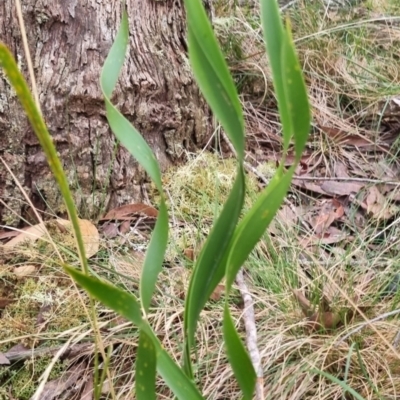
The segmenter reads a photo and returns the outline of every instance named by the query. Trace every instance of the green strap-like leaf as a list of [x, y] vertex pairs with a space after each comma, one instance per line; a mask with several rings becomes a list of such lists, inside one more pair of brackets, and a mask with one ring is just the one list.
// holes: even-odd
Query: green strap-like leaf
[[108, 283], [86, 275], [71, 267], [65, 266], [65, 270], [72, 276], [74, 280], [94, 297], [103, 303], [103, 304], [134, 323], [138, 328], [146, 334], [148, 338], [153, 344], [155, 350], [157, 362], [157, 370], [164, 380], [167, 385], [180, 400], [204, 400], [194, 384], [184, 373], [163, 348], [159, 340], [152, 330], [147, 321], [142, 318], [140, 306], [136, 298], [132, 295]]
[[271, 66], [274, 87], [279, 109], [280, 118], [282, 125], [284, 141], [284, 152], [288, 149], [293, 133], [293, 129], [292, 120], [290, 116], [290, 110], [288, 109], [286, 95], [284, 88], [284, 81], [282, 59], [282, 52], [284, 44], [287, 39], [283, 26], [279, 9], [276, 0], [261, 0], [261, 17], [265, 42], [269, 61]]
[[188, 33], [188, 42], [190, 63], [197, 82], [204, 96], [232, 143], [235, 149], [240, 163], [244, 158], [244, 123], [242, 110], [235, 86], [213, 32], [203, 6], [200, 0], [184, 0], [187, 15]]
[[190, 352], [192, 345], [198, 319], [202, 310], [210, 295], [221, 280], [225, 272], [225, 261], [229, 250], [229, 246], [239, 218], [244, 199], [244, 195], [245, 181], [243, 169], [240, 167], [234, 185], [219, 217], [215, 223], [202, 249], [192, 275], [186, 299], [184, 323], [186, 339], [184, 358], [184, 362], [185, 370], [189, 376], [192, 376], [190, 358]]
[[228, 358], [241, 389], [246, 400], [252, 400], [255, 386], [257, 377], [249, 355], [244, 346], [236, 330], [231, 316], [229, 310], [229, 304], [226, 300], [224, 311], [223, 326], [223, 332], [226, 350]]
[[152, 151], [142, 136], [131, 124], [114, 106], [110, 101], [110, 97], [118, 79], [126, 53], [129, 35], [128, 28], [128, 18], [125, 10], [122, 17], [121, 25], [116, 36], [115, 40], [105, 61], [101, 75], [101, 85], [105, 99], [107, 116], [110, 126], [115, 135], [128, 151], [132, 154], [149, 175], [154, 182], [161, 195], [161, 199], [158, 218], [147, 250], [140, 281], [140, 297], [142, 306], [145, 313], [147, 312], [154, 292], [157, 279], [161, 270], [168, 239], [168, 213], [164, 197], [161, 179], [161, 173], [157, 160]]
[[227, 265], [226, 278], [226, 289], [230, 290], [238, 271], [244, 263], [252, 250], [264, 233], [266, 229], [273, 219], [281, 204], [285, 196], [290, 185], [291, 179], [294, 172], [294, 166], [284, 176], [279, 179], [273, 179], [266, 189], [261, 193], [256, 202], [237, 227], [232, 244], [232, 248]]
[[28, 86], [23, 76], [19, 71], [17, 64], [10, 52], [4, 43], [0, 42], [0, 65], [4, 71], [16, 93], [20, 102], [21, 103], [35, 133], [44, 152], [50, 168], [58, 184], [72, 224], [76, 240], [82, 268], [85, 273], [88, 273], [88, 266], [85, 254], [85, 249], [81, 233], [76, 209], [69, 187], [67, 179], [53, 142], [42, 117], [31, 94]]
[[139, 344], [136, 357], [136, 375], [135, 379], [136, 383], [136, 396], [137, 400], [156, 400], [156, 351], [152, 341], [142, 329], [139, 338]]
[[185, 7], [187, 16], [189, 57], [193, 72], [197, 82], [205, 98], [226, 132], [234, 147], [239, 161], [238, 172], [232, 191], [202, 250], [193, 272], [186, 299], [184, 325], [186, 341], [184, 355], [184, 367], [187, 374], [192, 378], [191, 358], [190, 354], [197, 324], [200, 313], [212, 292], [223, 277], [230, 242], [242, 208], [244, 199], [245, 184], [243, 168], [244, 150], [244, 124], [242, 110], [235, 86], [213, 32], [203, 6], [200, 0], [185, 0]]
[[310, 129], [311, 121], [310, 107], [306, 87], [300, 65], [296, 54], [294, 45], [291, 37], [290, 26], [288, 22], [286, 39], [283, 43], [282, 55], [283, 77], [283, 83], [286, 100], [293, 129], [293, 134], [295, 142], [295, 150], [297, 163], [300, 159], [307, 141]]

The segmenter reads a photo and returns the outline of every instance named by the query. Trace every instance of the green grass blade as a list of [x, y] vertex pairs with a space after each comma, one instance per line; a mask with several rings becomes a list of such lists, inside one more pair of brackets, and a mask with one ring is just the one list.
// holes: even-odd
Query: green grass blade
[[287, 40], [286, 33], [283, 26], [279, 9], [276, 0], [261, 0], [261, 18], [266, 48], [271, 67], [274, 88], [278, 104], [279, 113], [283, 131], [284, 145], [284, 151], [288, 149], [293, 133], [292, 121], [290, 117], [290, 111], [288, 107], [284, 85], [284, 74], [283, 76], [284, 67], [282, 64], [282, 51], [284, 44]]
[[237, 176], [234, 185], [224, 206], [222, 211], [204, 245], [194, 269], [186, 298], [184, 323], [186, 340], [184, 362], [186, 372], [191, 376], [190, 357], [190, 353], [198, 319], [201, 312], [210, 295], [222, 278], [225, 272], [225, 263], [226, 255], [229, 250], [229, 246], [244, 202], [245, 184], [245, 180], [243, 168], [239, 167]]
[[244, 157], [244, 123], [242, 110], [235, 86], [221, 51], [217, 43], [209, 21], [200, 0], [186, 0], [185, 3], [187, 15], [188, 31], [188, 42], [190, 63], [197, 82], [204, 96], [216, 117], [220, 122], [230, 139], [236, 151], [238, 159], [242, 161]]
[[159, 209], [159, 215], [147, 250], [144, 264], [142, 270], [140, 285], [140, 297], [143, 310], [146, 314], [150, 305], [152, 296], [154, 292], [158, 276], [161, 270], [168, 239], [168, 213], [165, 203], [161, 179], [161, 172], [157, 161], [151, 149], [141, 135], [131, 124], [113, 105], [110, 100], [111, 95], [117, 82], [124, 60], [127, 48], [128, 40], [128, 19], [126, 11], [124, 11], [122, 18], [120, 27], [103, 67], [101, 75], [101, 86], [105, 98], [107, 117], [111, 128], [115, 135], [124, 146], [136, 159], [155, 183], [157, 188], [161, 194], [161, 201]]
[[156, 353], [154, 345], [150, 338], [141, 330], [139, 338], [139, 344], [136, 359], [136, 372], [135, 376], [136, 396], [137, 400], [156, 400]]
[[287, 40], [283, 42], [282, 57], [282, 64], [284, 67], [283, 79], [284, 89], [292, 125], [295, 144], [296, 160], [299, 161], [307, 142], [311, 124], [311, 114], [307, 91], [302, 72], [291, 36], [290, 29], [290, 25], [288, 22], [287, 31]]
[[237, 380], [246, 400], [252, 400], [257, 377], [248, 353], [245, 348], [236, 330], [229, 311], [229, 304], [227, 299], [225, 303], [223, 322], [223, 333], [227, 355]]
[[365, 400], [361, 395], [345, 383], [334, 376], [326, 372], [316, 369], [312, 369], [311, 372], [319, 374], [337, 384], [346, 392], [350, 393], [355, 399], [360, 400]]
[[55, 178], [66, 206], [76, 239], [82, 270], [88, 274], [88, 266], [85, 254], [85, 248], [80, 229], [76, 208], [71, 194], [66, 176], [64, 172], [52, 139], [48, 131], [45, 123], [37, 107], [26, 82], [19, 70], [16, 62], [8, 49], [4, 43], [0, 42], [0, 64], [15, 91], [44, 152], [50, 168]]
[[75, 281], [95, 298], [103, 303], [103, 304], [134, 323], [138, 328], [146, 334], [153, 344], [156, 353], [157, 361], [157, 370], [166, 383], [177, 397], [179, 400], [204, 400], [193, 382], [191, 381], [163, 348], [159, 340], [152, 330], [147, 321], [141, 317], [141, 311], [139, 301], [133, 295], [122, 290], [108, 283], [86, 275], [71, 267], [65, 266], [64, 268]]

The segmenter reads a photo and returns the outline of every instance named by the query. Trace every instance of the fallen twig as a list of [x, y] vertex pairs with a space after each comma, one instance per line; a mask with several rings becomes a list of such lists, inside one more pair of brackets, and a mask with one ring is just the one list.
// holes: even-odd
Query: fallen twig
[[293, 178], [294, 179], [306, 181], [343, 181], [362, 182], [366, 183], [383, 184], [398, 186], [400, 186], [400, 182], [398, 181], [390, 181], [375, 179], [366, 178], [350, 177], [318, 177], [304, 176], [294, 175]]

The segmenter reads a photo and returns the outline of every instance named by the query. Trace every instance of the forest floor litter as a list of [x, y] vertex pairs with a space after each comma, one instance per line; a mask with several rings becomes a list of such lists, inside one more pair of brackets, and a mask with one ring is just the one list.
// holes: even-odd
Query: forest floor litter
[[[353, 399], [346, 385], [366, 399], [396, 399], [400, 392], [400, 322], [398, 313], [400, 298], [400, 7], [397, 0], [368, 0], [344, 9], [330, 9], [320, 2], [297, 1], [283, 12], [291, 18], [294, 38], [304, 70], [313, 111], [312, 133], [289, 193], [276, 218], [245, 264], [243, 276], [254, 303], [259, 348], [264, 374], [264, 392], [267, 399]], [[31, 399], [40, 382], [44, 383], [43, 400], [92, 399], [94, 334], [88, 314], [88, 296], [64, 273], [52, 240], [66, 263], [79, 266], [69, 222], [51, 217], [45, 222], [19, 232], [9, 229], [0, 230], [0, 376], [0, 400]], [[221, 132], [217, 128], [213, 142], [217, 150], [188, 154], [186, 165], [166, 171], [163, 177], [170, 214], [170, 237], [168, 250], [148, 318], [166, 349], [179, 361], [182, 351], [184, 301], [192, 268], [204, 241], [229, 192], [235, 177], [235, 160]], [[257, 7], [235, 7], [230, 3], [217, 2], [214, 25], [241, 96], [247, 127], [247, 189], [245, 210], [249, 208], [273, 174], [282, 156], [280, 128], [268, 65], [264, 51]], [[80, 220], [92, 273], [136, 294], [145, 251], [157, 216], [157, 192], [150, 189], [148, 204], [128, 204], [101, 215], [98, 221]], [[216, 289], [201, 316], [197, 338], [195, 377], [207, 399], [217, 400], [242, 398], [225, 355], [222, 338], [223, 282]], [[102, 339], [110, 354], [109, 374], [102, 387], [103, 398], [134, 399], [134, 364], [138, 335], [137, 328], [98, 303], [96, 307]], [[244, 335], [243, 300], [239, 288], [235, 287], [231, 300], [232, 313]], [[172, 399], [173, 395], [160, 379], [157, 390], [159, 399]], [[295, 160], [290, 150], [284, 162], [289, 167]], [[329, 378], [334, 375], [345, 386]]]

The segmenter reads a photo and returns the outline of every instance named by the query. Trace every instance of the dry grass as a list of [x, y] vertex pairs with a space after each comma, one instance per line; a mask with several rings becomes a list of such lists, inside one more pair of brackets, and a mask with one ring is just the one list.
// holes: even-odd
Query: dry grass
[[[382, 291], [399, 272], [399, 240], [397, 219], [382, 221], [366, 216], [362, 228], [351, 219], [352, 205], [340, 228], [352, 233], [352, 240], [327, 245], [321, 242], [307, 248], [301, 242], [311, 234], [298, 220], [282, 212], [245, 264], [245, 276], [256, 305], [258, 344], [263, 362], [266, 399], [354, 399], [340, 385], [318, 372], [329, 373], [346, 384], [366, 399], [396, 399], [400, 392], [400, 357], [391, 347], [400, 329], [398, 317], [384, 318], [341, 340], [345, 335], [365, 322], [362, 316], [345, 317], [353, 308], [353, 301], [370, 320], [398, 308], [398, 295], [383, 296]], [[338, 161], [348, 163], [350, 172], [356, 177], [355, 166], [367, 169], [369, 163], [385, 162], [394, 169], [399, 146], [395, 140], [384, 155], [379, 150], [368, 153], [336, 143], [320, 127], [325, 126], [377, 142], [384, 126], [394, 126], [393, 118], [384, 113], [392, 97], [399, 92], [400, 9], [397, 0], [370, 0], [346, 12], [329, 10], [319, 2], [298, 2], [286, 11], [292, 21], [294, 36], [304, 68], [314, 112], [314, 127], [309, 147], [312, 171], [317, 176], [331, 176]], [[161, 274], [150, 317], [153, 326], [165, 347], [179, 363], [182, 352], [184, 298], [193, 264], [186, 250], [198, 251], [225, 199], [234, 178], [234, 161], [203, 153], [189, 156], [188, 165], [164, 175], [164, 184], [168, 194], [172, 227], [166, 265]], [[0, 352], [20, 343], [50, 346], [63, 344], [69, 339], [91, 342], [94, 336], [85, 312], [86, 296], [72, 287], [49, 247], [32, 245], [3, 260], [0, 272], [0, 298], [13, 292], [18, 300], [4, 309], [0, 326]], [[249, 161], [269, 174], [280, 151], [279, 124], [268, 65], [264, 56], [258, 8], [233, 9], [232, 4], [219, 4], [216, 27], [242, 96], [248, 130]], [[197, 337], [195, 377], [206, 398], [218, 400], [242, 398], [226, 359], [222, 339], [222, 299], [209, 303], [202, 314]], [[118, 399], [134, 398], [134, 364], [138, 331], [131, 325], [97, 304], [100, 326], [105, 345], [113, 345], [109, 368], [111, 381], [107, 380], [103, 388], [104, 399], [111, 398], [109, 387], [113, 387]], [[131, 231], [124, 240], [104, 241], [101, 250], [91, 265], [94, 272], [128, 290], [136, 293], [143, 253], [148, 242], [143, 235]], [[12, 370], [0, 369], [0, 399], [29, 399], [50, 359], [38, 357], [15, 363]], [[319, 310], [327, 299], [330, 310], [341, 316], [341, 323], [333, 329], [312, 329], [291, 292], [298, 288], [310, 301], [314, 310]], [[320, 201], [313, 193], [293, 190], [290, 202], [300, 214]], [[58, 362], [50, 378], [57, 378], [78, 361], [79, 357]], [[247, 209], [260, 189], [256, 178], [248, 174]], [[28, 264], [38, 266], [34, 276], [17, 279], [14, 267]], [[237, 291], [232, 297], [232, 313], [241, 329], [241, 300]], [[158, 399], [172, 399], [172, 395], [161, 380], [158, 385]], [[376, 167], [367, 170], [368, 177], [382, 179]], [[71, 264], [79, 264], [72, 252], [62, 249]], [[45, 324], [37, 324], [38, 314], [45, 318]]]

